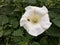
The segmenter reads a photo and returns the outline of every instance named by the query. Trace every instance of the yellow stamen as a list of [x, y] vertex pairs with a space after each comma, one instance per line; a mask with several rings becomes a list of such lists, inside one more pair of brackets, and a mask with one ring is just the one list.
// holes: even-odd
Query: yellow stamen
[[27, 20], [34, 24], [38, 23], [40, 20], [40, 16], [36, 13], [34, 12], [32, 15], [27, 18]]

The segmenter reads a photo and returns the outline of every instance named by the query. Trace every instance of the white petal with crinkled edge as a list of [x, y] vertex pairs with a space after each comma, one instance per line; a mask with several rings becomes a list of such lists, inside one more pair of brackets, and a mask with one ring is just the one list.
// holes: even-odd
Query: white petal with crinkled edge
[[35, 28], [35, 26], [30, 29], [28, 33], [33, 36], [37, 36], [41, 34], [45, 31], [40, 25], [37, 25]]
[[47, 14], [48, 13], [48, 9], [44, 6], [42, 7], [31, 6], [27, 6], [25, 9], [26, 11], [35, 10], [38, 14], [42, 16], [43, 15]]
[[24, 27], [29, 34], [33, 36], [37, 36], [41, 34], [45, 31], [40, 25], [40, 23], [36, 24], [37, 25], [32, 25], [32, 24], [28, 22], [28, 24], [27, 22], [25, 26], [24, 24]]
[[25, 18], [21, 18], [20, 22], [20, 26], [24, 26], [26, 23], [26, 19]]
[[28, 10], [30, 11], [26, 11], [22, 16], [20, 22], [20, 26], [24, 26], [24, 23], [25, 25], [27, 21], [27, 17], [32, 14], [33, 10]]
[[42, 17], [41, 22], [40, 22], [43, 29], [44, 27], [45, 31], [47, 29], [51, 26], [52, 22], [51, 24], [48, 14], [46, 14], [46, 15]]

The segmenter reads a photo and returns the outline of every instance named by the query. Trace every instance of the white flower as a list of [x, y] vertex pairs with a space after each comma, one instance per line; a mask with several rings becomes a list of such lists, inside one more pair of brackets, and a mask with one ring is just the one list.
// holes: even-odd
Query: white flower
[[29, 34], [33, 36], [37, 36], [44, 32], [46, 30], [50, 27], [52, 23], [50, 21], [48, 13], [48, 10], [45, 6], [41, 7], [29, 6], [28, 5], [25, 9], [25, 12], [22, 17], [20, 21], [20, 26], [23, 26]]

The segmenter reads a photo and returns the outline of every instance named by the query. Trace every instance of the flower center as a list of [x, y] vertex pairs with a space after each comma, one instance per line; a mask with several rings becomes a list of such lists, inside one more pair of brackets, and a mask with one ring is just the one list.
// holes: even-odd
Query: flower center
[[40, 20], [40, 16], [38, 14], [34, 13], [32, 15], [27, 18], [27, 20], [34, 24], [38, 23]]

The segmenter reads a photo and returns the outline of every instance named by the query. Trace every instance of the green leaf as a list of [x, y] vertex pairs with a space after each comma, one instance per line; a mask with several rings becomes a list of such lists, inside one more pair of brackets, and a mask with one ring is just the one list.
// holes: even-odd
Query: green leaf
[[60, 45], [60, 42], [57, 44]]
[[[56, 13], [53, 11], [49, 11], [49, 15], [51, 19], [55, 19], [57, 17], [57, 13]], [[58, 16], [59, 16], [59, 15], [58, 14]]]
[[28, 45], [28, 43], [27, 39], [23, 38], [20, 39], [24, 39], [20, 41], [19, 44], [20, 45]]
[[58, 26], [59, 28], [60, 26], [60, 17], [58, 17], [52, 20], [54, 24]]
[[60, 45], [60, 39], [59, 37], [59, 41], [58, 45]]
[[7, 21], [9, 21], [7, 16], [3, 15], [0, 15], [0, 20], [1, 22], [0, 23], [3, 25], [7, 23], [9, 22]]
[[13, 0], [13, 2], [21, 2], [25, 3], [36, 4], [36, 0]]
[[[52, 39], [48, 42], [48, 45], [57, 45], [57, 41]], [[53, 37], [52, 36], [52, 38], [53, 38]]]
[[41, 38], [40, 43], [40, 45], [47, 45], [48, 44], [48, 40], [47, 42], [46, 37], [42, 37], [44, 38]]
[[18, 23], [17, 19], [11, 19], [11, 22], [10, 22], [13, 27], [13, 28], [17, 28], [18, 27]]
[[6, 0], [3, 2], [8, 3], [12, 2], [12, 0]]
[[30, 45], [41, 45], [37, 42], [34, 42]]
[[0, 4], [2, 2], [4, 2], [4, 0], [0, 0]]
[[0, 27], [0, 37], [2, 37], [3, 33], [2, 27]]
[[4, 30], [4, 34], [2, 35], [7, 36], [11, 34], [11, 30]]
[[46, 32], [47, 35], [53, 36], [60, 37], [60, 28], [54, 25], [52, 25]]
[[14, 36], [12, 37], [14, 42], [18, 42], [22, 39], [18, 36]]
[[21, 45], [28, 45], [28, 42], [24, 41], [22, 41], [18, 44]]
[[3, 30], [0, 30], [0, 36], [1, 38], [3, 34]]
[[5, 3], [6, 4], [1, 5], [0, 12], [1, 15], [8, 15], [16, 8], [14, 6], [10, 4], [11, 5], [9, 5]]
[[11, 34], [14, 36], [23, 36], [23, 31], [20, 29], [18, 29]]
[[29, 39], [28, 39], [23, 36], [24, 37], [21, 37], [19, 44], [20, 45], [28, 45]]
[[35, 4], [36, 2], [36, 0], [23, 0], [23, 2]]
[[14, 42], [12, 42], [10, 43], [5, 45], [18, 45], [18, 43]]
[[47, 41], [48, 39], [48, 45], [57, 45], [58, 44], [58, 40], [59, 38], [58, 37], [48, 36]]

